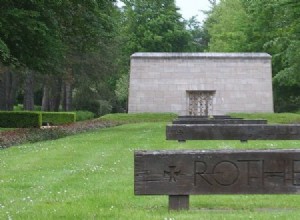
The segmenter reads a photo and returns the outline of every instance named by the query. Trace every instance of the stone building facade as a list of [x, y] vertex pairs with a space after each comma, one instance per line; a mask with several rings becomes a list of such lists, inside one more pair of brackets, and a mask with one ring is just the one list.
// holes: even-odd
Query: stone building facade
[[128, 109], [129, 113], [152, 112], [172, 112], [182, 115], [221, 115], [233, 112], [273, 112], [272, 78], [271, 67], [271, 56], [265, 53], [136, 53], [131, 56], [131, 62]]

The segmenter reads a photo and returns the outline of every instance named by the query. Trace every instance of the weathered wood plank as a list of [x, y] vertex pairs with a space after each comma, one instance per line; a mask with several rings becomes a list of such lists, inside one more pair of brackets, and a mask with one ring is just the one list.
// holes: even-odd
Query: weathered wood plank
[[167, 125], [166, 130], [166, 139], [169, 140], [234, 140], [300, 140], [300, 125], [284, 125], [244, 124], [218, 124], [188, 125]]
[[189, 208], [189, 195], [170, 195], [169, 198], [169, 210], [188, 210]]
[[267, 120], [256, 120], [238, 119], [216, 119], [201, 119], [189, 118], [185, 118], [183, 119], [177, 119], [173, 120], [172, 124], [267, 124]]
[[216, 119], [227, 119], [232, 118], [231, 116], [227, 115], [221, 115], [205, 116], [193, 116], [188, 115], [184, 116], [178, 116], [178, 119], [183, 119], [188, 118], [193, 119], [191, 118], [198, 119], [203, 119], [207, 118], [207, 119], [211, 118]]
[[172, 195], [176, 196], [181, 195], [206, 194], [286, 194], [300, 193], [300, 150], [287, 150], [237, 151], [221, 150], [223, 151], [207, 151], [195, 150], [191, 151], [185, 150], [179, 150], [175, 151], [136, 151], [134, 156], [135, 164], [135, 171], [134, 190], [136, 195]]

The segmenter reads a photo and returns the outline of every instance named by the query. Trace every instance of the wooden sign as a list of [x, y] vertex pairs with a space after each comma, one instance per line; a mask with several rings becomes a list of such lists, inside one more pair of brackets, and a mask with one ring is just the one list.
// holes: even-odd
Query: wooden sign
[[300, 150], [287, 150], [239, 151], [221, 150], [223, 151], [181, 150], [175, 151], [136, 151], [134, 158], [135, 170], [134, 191], [136, 195], [167, 195], [171, 196], [169, 202], [179, 201], [178, 204], [183, 203], [179, 200], [184, 200], [183, 206], [176, 206], [170, 209], [184, 208], [188, 208], [188, 195], [207, 194], [289, 194], [300, 193]]
[[282, 125], [256, 124], [204, 124], [178, 125], [174, 124], [172, 125], [167, 125], [166, 130], [166, 136], [167, 140], [300, 140], [300, 124]]
[[172, 121], [172, 124], [267, 124], [267, 120], [256, 120], [238, 119], [201, 119], [187, 118], [183, 118], [185, 119], [180, 118]]

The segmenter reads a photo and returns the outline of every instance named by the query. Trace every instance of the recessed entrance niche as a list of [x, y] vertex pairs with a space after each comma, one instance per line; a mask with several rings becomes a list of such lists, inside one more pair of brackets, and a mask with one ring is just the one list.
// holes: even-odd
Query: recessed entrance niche
[[187, 91], [187, 114], [193, 116], [206, 116], [213, 115], [213, 99], [216, 92], [217, 91]]

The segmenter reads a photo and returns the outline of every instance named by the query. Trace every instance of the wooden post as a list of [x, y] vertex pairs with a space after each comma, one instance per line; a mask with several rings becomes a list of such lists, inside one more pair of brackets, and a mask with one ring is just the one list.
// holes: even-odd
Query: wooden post
[[189, 195], [169, 195], [169, 210], [188, 210], [189, 208]]

